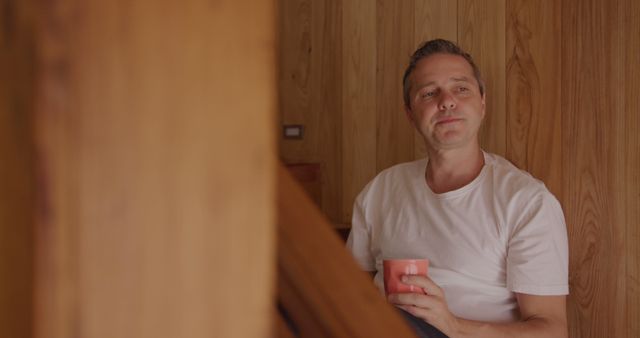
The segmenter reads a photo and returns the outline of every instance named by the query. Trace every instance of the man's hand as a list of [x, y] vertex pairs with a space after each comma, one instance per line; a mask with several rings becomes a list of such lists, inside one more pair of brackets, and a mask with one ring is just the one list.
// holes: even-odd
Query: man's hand
[[455, 317], [448, 308], [443, 290], [428, 277], [412, 275], [403, 276], [402, 282], [420, 287], [428, 294], [390, 294], [388, 298], [389, 302], [424, 320], [451, 338], [466, 337], [486, 337], [497, 338], [501, 337], [542, 338], [566, 338], [568, 334], [566, 315], [566, 296], [541, 296], [516, 293], [521, 316], [521, 320], [513, 323], [491, 323], [468, 320]]
[[456, 337], [458, 330], [458, 319], [449, 311], [443, 290], [428, 277], [415, 275], [406, 275], [401, 278], [403, 283], [421, 287], [426, 293], [426, 295], [413, 293], [391, 294], [388, 297], [388, 301], [417, 317], [422, 319], [438, 329], [449, 337]]

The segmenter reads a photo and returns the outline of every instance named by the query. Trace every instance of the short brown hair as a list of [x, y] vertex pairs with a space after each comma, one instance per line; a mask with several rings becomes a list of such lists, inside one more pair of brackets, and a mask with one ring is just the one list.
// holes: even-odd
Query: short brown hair
[[479, 69], [474, 62], [470, 55], [453, 42], [442, 39], [435, 39], [424, 42], [412, 55], [408, 66], [403, 77], [403, 96], [406, 107], [410, 107], [410, 103], [409, 90], [410, 90], [409, 77], [420, 60], [434, 54], [447, 54], [458, 55], [462, 57], [469, 63], [473, 70], [474, 75], [479, 85], [480, 94], [484, 95], [485, 87]]

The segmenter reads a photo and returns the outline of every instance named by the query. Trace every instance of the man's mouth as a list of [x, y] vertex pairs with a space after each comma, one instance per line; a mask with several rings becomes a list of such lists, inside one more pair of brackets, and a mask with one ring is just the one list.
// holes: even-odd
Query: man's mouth
[[437, 124], [447, 124], [457, 122], [462, 120], [461, 118], [451, 117], [447, 117], [449, 118], [444, 118], [440, 119], [435, 123]]

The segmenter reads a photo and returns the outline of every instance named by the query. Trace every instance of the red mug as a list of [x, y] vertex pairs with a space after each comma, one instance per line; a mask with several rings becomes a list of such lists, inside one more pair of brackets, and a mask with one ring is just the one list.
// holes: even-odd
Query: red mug
[[405, 284], [401, 281], [402, 275], [418, 275], [427, 276], [429, 261], [426, 259], [388, 259], [383, 261], [384, 288], [386, 294], [399, 293], [418, 293], [425, 294], [424, 290], [417, 286]]

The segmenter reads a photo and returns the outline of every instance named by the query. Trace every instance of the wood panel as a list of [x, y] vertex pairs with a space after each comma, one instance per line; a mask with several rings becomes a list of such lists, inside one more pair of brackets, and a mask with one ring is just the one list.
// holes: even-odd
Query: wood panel
[[33, 237], [33, 213], [35, 209], [35, 174], [34, 163], [35, 151], [31, 137], [33, 103], [32, 99], [35, 92], [34, 72], [35, 56], [34, 31], [35, 13], [26, 1], [6, 1], [1, 4], [3, 13], [0, 26], [0, 337], [32, 337]]
[[[422, 43], [428, 40], [437, 38], [441, 38], [456, 42], [458, 41], [458, 6], [457, 1], [443, 0], [415, 0], [414, 31], [414, 51]], [[417, 159], [426, 157], [426, 148], [424, 139], [418, 132], [414, 130], [414, 158]]]
[[274, 3], [246, 4], [230, 1], [155, 1], [117, 2], [67, 0], [43, 3], [38, 78], [41, 83], [36, 112], [38, 158], [40, 162], [37, 225], [36, 337], [269, 337], [273, 305], [274, 253], [275, 141], [272, 127], [276, 102]]
[[340, 222], [342, 215], [342, 89], [342, 5], [340, 0], [320, 1], [298, 0], [279, 0], [279, 77], [280, 125], [291, 124], [300, 124], [304, 126], [304, 139], [290, 140], [279, 136], [280, 156], [285, 163], [320, 163], [322, 180], [322, 210], [335, 222]]
[[512, 0], [507, 2], [506, 55], [507, 140], [506, 157], [520, 168], [526, 170], [546, 184], [553, 194], [559, 198], [562, 196], [562, 153], [560, 95], [560, 61], [561, 53], [560, 14], [561, 2], [551, 0], [539, 1]]
[[312, 32], [312, 3], [308, 0], [279, 0], [278, 5], [278, 35], [279, 39], [278, 50], [279, 55], [278, 60], [279, 116], [281, 125], [289, 124], [304, 125], [304, 140], [288, 140], [281, 137], [282, 130], [278, 136], [280, 151], [287, 163], [313, 162], [317, 161], [318, 121], [311, 108], [313, 91], [312, 90], [311, 70]]
[[506, 0], [479, 1], [475, 0], [458, 0], [458, 41], [461, 47], [471, 54], [480, 69], [486, 84], [486, 117], [480, 132], [480, 141], [483, 149], [502, 156], [506, 155], [506, 123], [507, 119], [506, 112], [506, 76], [505, 45], [506, 41], [505, 20]]
[[318, 161], [321, 165], [322, 187], [322, 207], [324, 212], [333, 222], [342, 222], [343, 194], [343, 162], [342, 158], [343, 150], [342, 124], [343, 114], [343, 78], [343, 55], [342, 38], [343, 12], [341, 0], [328, 0], [324, 1], [312, 1], [312, 52], [311, 57], [312, 101], [311, 114], [315, 119], [313, 123], [318, 125], [318, 138], [314, 146], [318, 155]]
[[[622, 72], [624, 76], [624, 119], [620, 119], [618, 127], [621, 132], [617, 134], [617, 143], [616, 148], [623, 153], [617, 158], [624, 163], [623, 175], [619, 177], [622, 199], [616, 206], [616, 210], [625, 221], [625, 247], [624, 258], [626, 262], [626, 269], [625, 324], [627, 338], [640, 337], [640, 192], [640, 139], [639, 135], [640, 127], [640, 70], [638, 63], [640, 52], [640, 2], [633, 0], [624, 0], [619, 7], [617, 20], [623, 24], [620, 30], [621, 42], [621, 55], [624, 55], [624, 68]], [[616, 88], [617, 83], [612, 87]]]
[[355, 0], [343, 2], [343, 99], [342, 103], [343, 117], [342, 123], [343, 171], [342, 185], [343, 191], [343, 222], [350, 222], [353, 204], [356, 196], [360, 191], [376, 174], [376, 52], [376, 2], [365, 0]]
[[405, 114], [402, 90], [402, 78], [410, 56], [414, 49], [414, 41], [413, 37], [414, 29], [414, 1], [377, 0], [376, 37], [376, 63], [376, 113], [377, 119], [376, 148], [377, 172], [399, 163], [412, 160], [414, 156], [414, 139], [413, 128]]
[[608, 4], [598, 1], [564, 1], [562, 9], [563, 16], [562, 27], [562, 111], [564, 176], [563, 199], [568, 226], [571, 251], [570, 260], [570, 282], [571, 296], [569, 300], [570, 333], [572, 337], [625, 337], [625, 228], [625, 219], [621, 217], [617, 205], [626, 203], [620, 187], [624, 180], [624, 161], [616, 148], [618, 135], [625, 131], [618, 129], [625, 118], [622, 73], [624, 59], [619, 57], [625, 46], [619, 35], [626, 29], [619, 25], [616, 8], [619, 2]]

